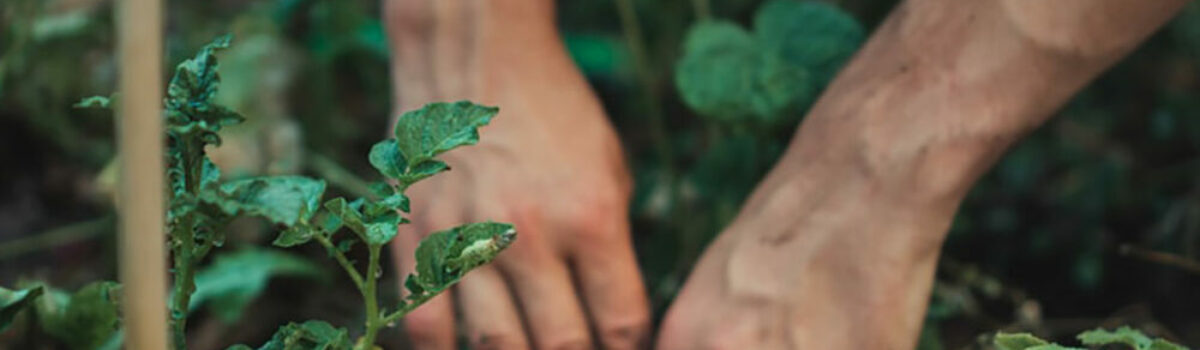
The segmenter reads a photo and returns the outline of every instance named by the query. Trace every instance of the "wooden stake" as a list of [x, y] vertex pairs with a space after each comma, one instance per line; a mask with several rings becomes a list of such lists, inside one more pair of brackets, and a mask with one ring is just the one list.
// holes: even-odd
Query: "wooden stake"
[[120, 219], [119, 276], [123, 286], [123, 313], [126, 336], [124, 348], [132, 350], [168, 350], [166, 294], [167, 280], [164, 227], [164, 132], [162, 122], [162, 13], [161, 0], [118, 0], [116, 9], [119, 66], [118, 148], [121, 155], [119, 189], [121, 201]]

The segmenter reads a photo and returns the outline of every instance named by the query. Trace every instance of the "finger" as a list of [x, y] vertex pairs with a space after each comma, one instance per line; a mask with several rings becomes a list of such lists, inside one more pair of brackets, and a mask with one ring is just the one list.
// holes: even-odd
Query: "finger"
[[[645, 290], [632, 248], [630, 236], [626, 224], [612, 224], [612, 231], [581, 234], [572, 255], [572, 265], [595, 335], [605, 349], [630, 349], [643, 348], [647, 345], [649, 330], [649, 309]], [[594, 227], [601, 231], [605, 227]]]
[[[463, 216], [455, 196], [445, 195], [436, 200], [414, 208], [428, 208], [426, 212], [420, 212], [413, 216], [411, 225], [402, 225], [393, 244], [393, 258], [399, 265], [400, 276], [399, 281], [403, 283], [407, 275], [415, 271], [416, 262], [414, 252], [422, 236], [436, 229], [446, 229], [460, 222]], [[447, 291], [435, 297], [406, 316], [403, 320], [406, 332], [409, 336], [415, 349], [431, 349], [448, 350], [455, 349], [455, 324], [451, 292]], [[415, 196], [414, 201], [431, 198], [427, 195]], [[401, 285], [402, 295], [407, 295], [408, 291]], [[435, 186], [437, 183], [431, 182], [423, 186]], [[440, 190], [435, 188], [421, 188], [427, 190]]]
[[486, 265], [468, 273], [455, 289], [458, 303], [462, 310], [468, 336], [469, 348], [477, 350], [496, 349], [516, 350], [529, 348], [518, 310], [511, 294], [506, 287], [500, 272], [494, 266]]
[[[447, 291], [430, 300], [403, 318], [404, 330], [408, 335], [415, 349], [427, 349], [450, 350], [455, 348], [454, 321], [451, 292]], [[401, 268], [400, 278], [402, 295], [410, 294], [403, 287], [403, 282], [406, 276], [414, 270], [415, 260], [413, 252], [419, 241], [416, 231], [411, 229], [400, 231], [393, 245], [393, 255]]]
[[536, 226], [522, 225], [519, 221], [517, 228], [520, 236], [509, 251], [499, 257], [497, 262], [509, 285], [513, 290], [534, 347], [540, 349], [587, 349], [592, 346], [585, 316], [570, 278], [569, 271], [564, 260], [550, 249], [545, 239], [539, 239]]

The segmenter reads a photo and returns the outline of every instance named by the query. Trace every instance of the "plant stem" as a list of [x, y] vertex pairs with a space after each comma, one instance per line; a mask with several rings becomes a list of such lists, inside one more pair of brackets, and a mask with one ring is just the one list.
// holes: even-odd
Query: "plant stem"
[[332, 184], [339, 187], [356, 196], [361, 197], [371, 197], [373, 194], [367, 182], [363, 180], [334, 161], [323, 155], [318, 154], [314, 152], [308, 152], [310, 155], [308, 159], [309, 168], [321, 177], [327, 180]]
[[381, 314], [378, 308], [378, 301], [376, 296], [376, 292], [379, 267], [379, 258], [382, 245], [375, 245], [369, 245], [369, 262], [366, 279], [366, 284], [362, 286], [367, 319], [366, 322], [366, 329], [362, 338], [359, 342], [360, 350], [370, 350], [374, 345], [377, 333], [384, 324]]
[[189, 215], [181, 220], [180, 224], [173, 227], [172, 237], [174, 281], [174, 291], [172, 299], [170, 316], [171, 320], [173, 345], [176, 350], [183, 350], [187, 349], [186, 338], [186, 324], [191, 296], [195, 289], [193, 269], [196, 260], [193, 256], [194, 238], [194, 216]]
[[24, 237], [5, 241], [0, 244], [0, 260], [5, 260], [25, 254], [62, 245], [93, 238], [100, 235], [111, 232], [115, 224], [115, 217], [111, 215], [106, 215], [102, 217], [81, 222], [73, 223], [51, 229], [47, 231]]
[[347, 273], [361, 293], [364, 284], [361, 276], [354, 267], [353, 263], [349, 261], [343, 253], [335, 247], [331, 241], [327, 238], [318, 234], [319, 235], [314, 235], [314, 239], [328, 250]]
[[674, 179], [673, 154], [670, 141], [665, 131], [666, 123], [662, 110], [658, 93], [658, 82], [650, 65], [643, 40], [643, 36], [632, 0], [615, 0], [622, 29], [633, 63], [636, 75], [643, 90], [645, 102], [648, 109], [649, 131], [656, 151], [669, 176]]
[[412, 299], [396, 311], [383, 317], [383, 324], [390, 324], [403, 317], [440, 293], [436, 292], [426, 292]]
[[1118, 248], [1118, 252], [1122, 255], [1126, 255], [1131, 256], [1148, 261], [1178, 268], [1191, 273], [1200, 274], [1200, 262], [1195, 261], [1179, 255], [1147, 249], [1128, 244], [1123, 244]]

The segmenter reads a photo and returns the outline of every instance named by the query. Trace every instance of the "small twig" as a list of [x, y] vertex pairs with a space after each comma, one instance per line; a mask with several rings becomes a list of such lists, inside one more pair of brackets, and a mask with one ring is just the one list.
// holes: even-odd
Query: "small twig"
[[1175, 254], [1157, 251], [1139, 247], [1129, 244], [1121, 244], [1118, 249], [1118, 253], [1122, 255], [1129, 256], [1155, 263], [1175, 267], [1191, 273], [1200, 274], [1200, 262], [1181, 256]]
[[0, 242], [0, 260], [6, 260], [33, 252], [89, 239], [99, 236], [114, 228], [116, 218], [112, 215], [107, 215], [102, 217], [86, 221], [74, 223], [59, 227], [40, 233], [25, 237]]
[[656, 151], [669, 176], [674, 177], [673, 156], [670, 140], [665, 132], [666, 122], [660, 101], [658, 81], [655, 76], [646, 53], [646, 45], [643, 40], [643, 35], [632, 0], [615, 0], [622, 29], [630, 54], [636, 75], [643, 90], [647, 108], [647, 118], [649, 125], [649, 132]]
[[387, 325], [391, 325], [396, 321], [431, 299], [441, 293], [426, 292], [411, 300], [396, 311], [385, 316], [382, 321], [382, 324]]
[[355, 196], [362, 197], [370, 197], [372, 192], [368, 183], [327, 157], [313, 152], [308, 152], [310, 155], [308, 159], [309, 168], [320, 176], [328, 181], [332, 184], [346, 191]]
[[354, 267], [353, 263], [350, 262], [343, 253], [339, 250], [326, 237], [319, 235], [314, 235], [314, 239], [327, 249], [332, 254], [335, 259], [344, 269], [360, 291], [362, 291], [363, 285], [363, 281], [362, 277]]

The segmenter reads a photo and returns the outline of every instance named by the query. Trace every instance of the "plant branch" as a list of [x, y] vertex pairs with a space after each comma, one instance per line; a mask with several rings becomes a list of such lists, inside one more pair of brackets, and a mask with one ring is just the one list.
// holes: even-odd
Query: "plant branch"
[[372, 244], [367, 246], [369, 247], [369, 263], [367, 271], [367, 282], [364, 286], [365, 291], [363, 293], [367, 318], [366, 327], [363, 337], [359, 343], [360, 345], [365, 346], [369, 349], [374, 346], [377, 333], [382, 326], [387, 323], [382, 322], [381, 313], [378, 307], [378, 302], [376, 294], [377, 285], [377, 281], [380, 269], [379, 264], [379, 258], [382, 245], [376, 245]]
[[321, 235], [314, 235], [314, 239], [327, 249], [334, 258], [342, 267], [347, 273], [361, 293], [364, 285], [362, 277], [354, 267], [353, 263], [351, 263], [341, 251], [337, 249], [329, 239]]
[[1155, 263], [1171, 266], [1191, 273], [1200, 274], [1200, 262], [1195, 261], [1179, 255], [1147, 249], [1128, 244], [1122, 244], [1118, 249], [1119, 254], [1129, 256]]
[[69, 224], [29, 236], [0, 242], [0, 260], [5, 260], [25, 254], [62, 245], [93, 238], [109, 232], [114, 228], [115, 222], [113, 215], [106, 215], [99, 218]]
[[394, 312], [388, 315], [383, 318], [383, 324], [391, 324], [414, 310], [440, 293], [426, 291], [428, 292], [421, 294], [414, 298]]
[[172, 345], [178, 350], [187, 349], [186, 338], [186, 323], [190, 304], [190, 300], [195, 288], [193, 268], [196, 260], [193, 255], [194, 239], [194, 215], [188, 215], [180, 220], [179, 224], [173, 226], [171, 234], [171, 246], [173, 255], [174, 283], [170, 316], [173, 341]]
[[674, 177], [673, 158], [673, 152], [670, 141], [665, 131], [666, 123], [662, 110], [658, 93], [658, 82], [650, 65], [643, 39], [643, 35], [632, 0], [615, 0], [623, 34], [631, 56], [636, 74], [644, 93], [645, 102], [648, 109], [649, 131], [656, 151], [669, 176]]
[[344, 190], [357, 197], [372, 197], [372, 192], [367, 182], [362, 179], [327, 157], [313, 152], [308, 152], [310, 155], [308, 160], [309, 168], [330, 183]]

